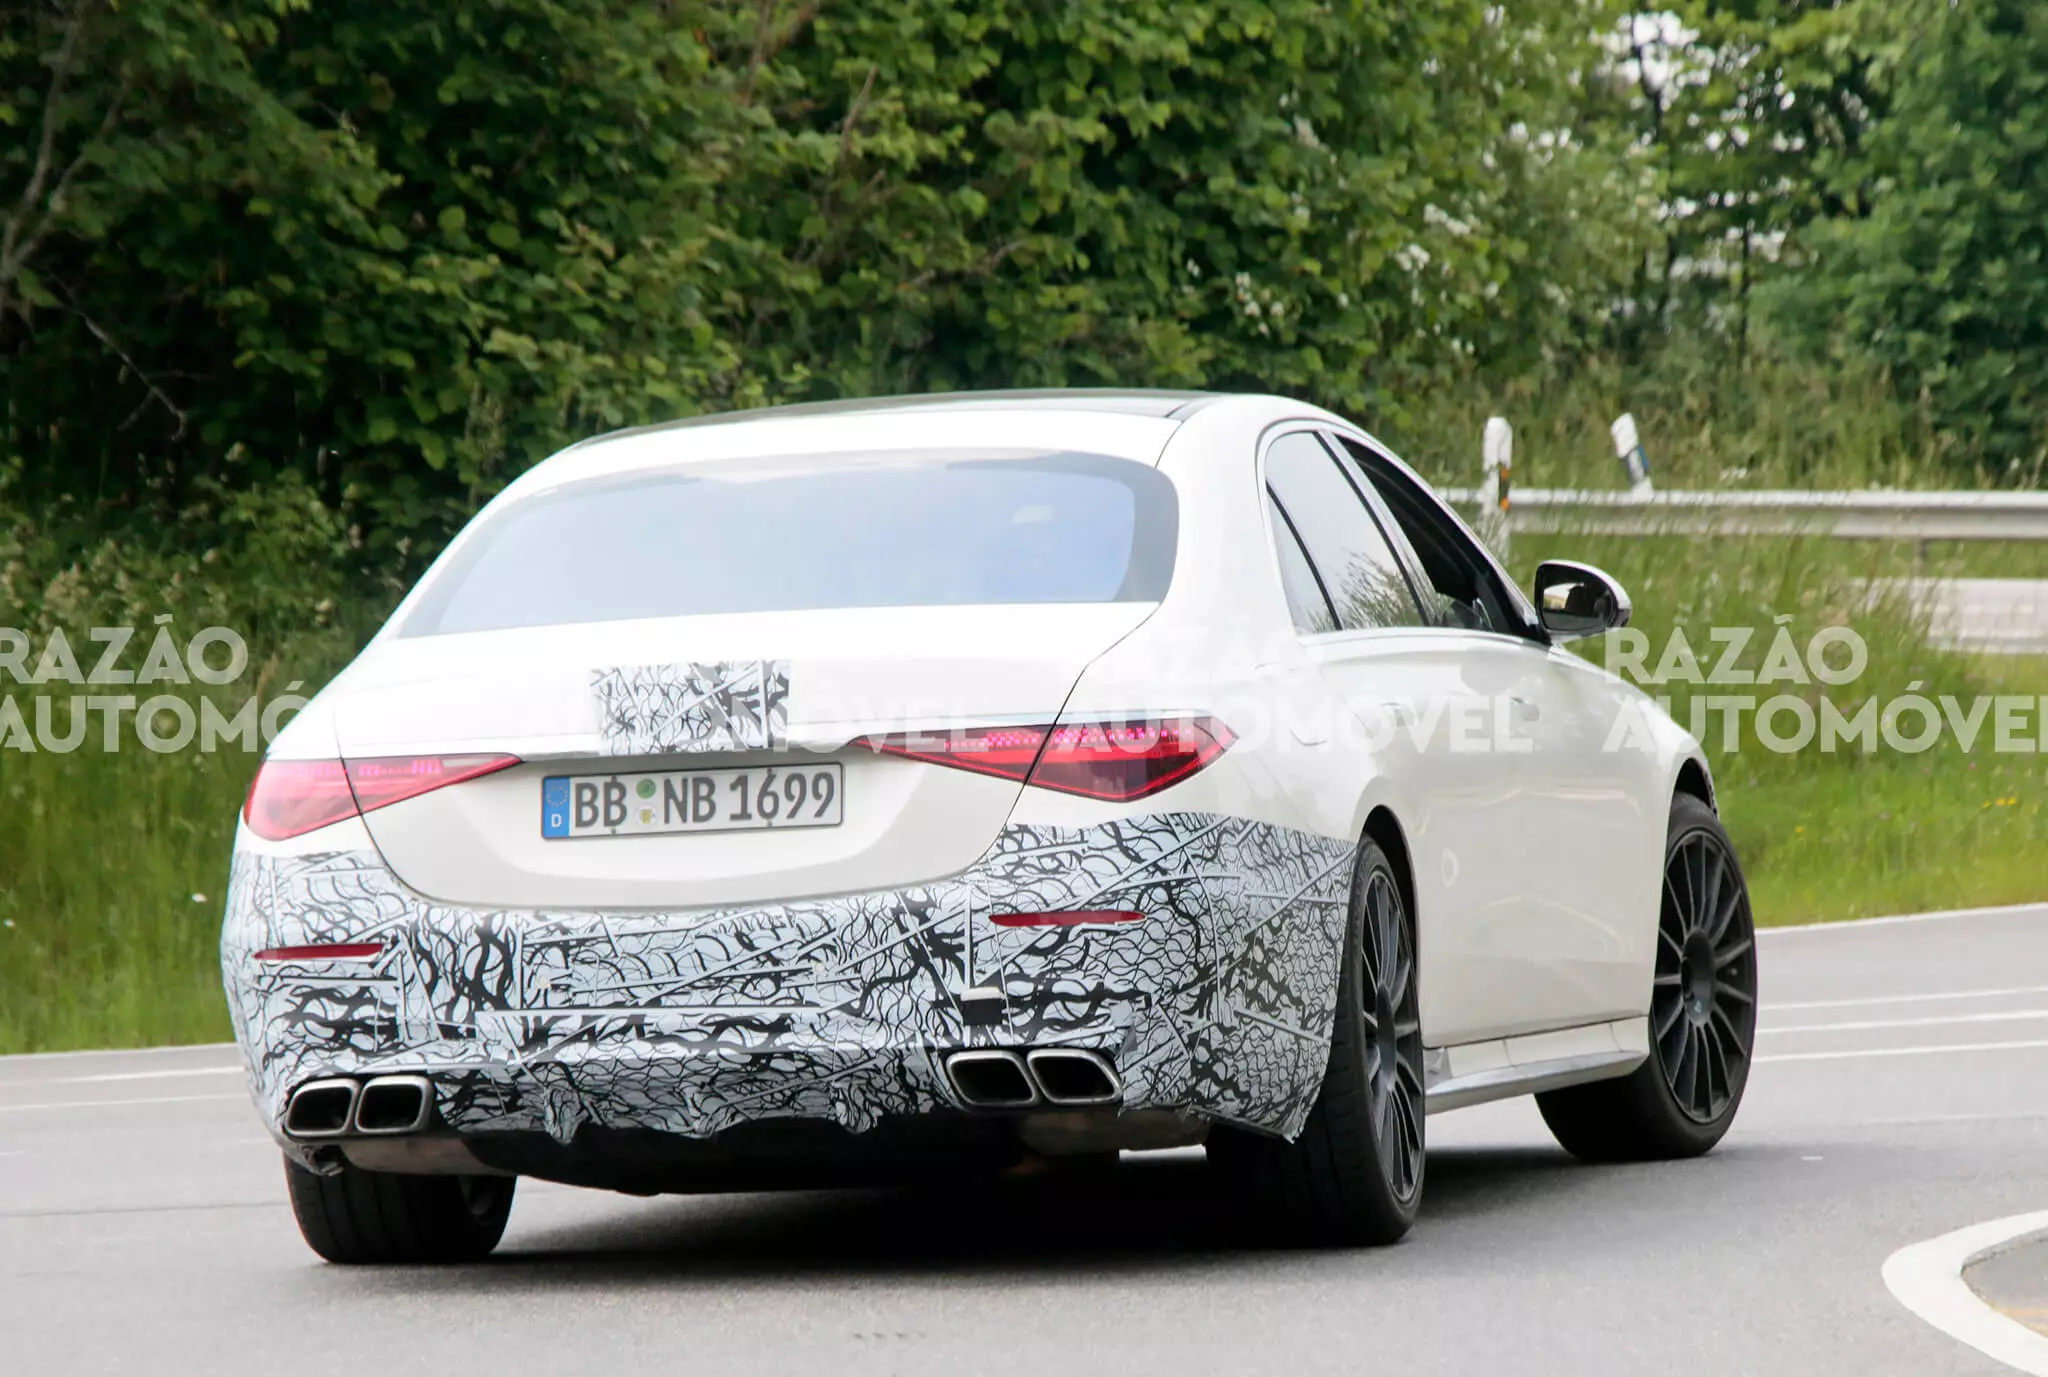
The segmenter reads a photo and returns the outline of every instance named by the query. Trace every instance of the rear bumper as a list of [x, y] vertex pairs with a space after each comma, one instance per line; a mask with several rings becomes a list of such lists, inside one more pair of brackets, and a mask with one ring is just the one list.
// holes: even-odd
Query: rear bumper
[[[1109, 1057], [1122, 1081], [1121, 1108], [1175, 1110], [1290, 1135], [1299, 1131], [1326, 1065], [1351, 846], [1286, 828], [1208, 814], [1170, 813], [1077, 829], [1011, 826], [969, 871], [926, 886], [751, 908], [644, 913], [487, 911], [436, 904], [408, 890], [372, 851], [293, 857], [242, 854], [236, 859], [222, 944], [225, 987], [258, 1105], [279, 1141], [304, 1153], [314, 1145], [285, 1138], [283, 1116], [291, 1091], [311, 1079], [417, 1072], [433, 1083], [435, 1131], [468, 1136], [534, 1132], [568, 1145], [582, 1129], [651, 1131], [700, 1139], [769, 1119], [818, 1119], [861, 1134], [890, 1119], [961, 1109], [943, 1066], [950, 1052], [973, 1048], [1083, 1047]], [[998, 927], [990, 913], [1113, 908], [1141, 911], [1142, 922], [1064, 927]], [[256, 960], [264, 949], [376, 942], [381, 954], [359, 961]], [[970, 1023], [963, 994], [995, 988], [1001, 1001]]]

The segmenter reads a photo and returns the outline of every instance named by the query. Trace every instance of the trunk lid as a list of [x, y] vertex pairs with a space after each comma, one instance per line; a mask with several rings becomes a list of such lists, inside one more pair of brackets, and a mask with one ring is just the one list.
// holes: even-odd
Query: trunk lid
[[[993, 843], [1017, 798], [1019, 783], [847, 747], [858, 736], [963, 723], [1051, 723], [1086, 664], [1145, 620], [1155, 603], [863, 609], [689, 617], [377, 640], [339, 682], [333, 721], [344, 757], [510, 753], [524, 764], [370, 812], [364, 820], [382, 856], [405, 884], [436, 901], [486, 908], [672, 908], [751, 903], [914, 885], [966, 869]], [[543, 838], [543, 779], [761, 767], [812, 772], [836, 764], [839, 826]]]

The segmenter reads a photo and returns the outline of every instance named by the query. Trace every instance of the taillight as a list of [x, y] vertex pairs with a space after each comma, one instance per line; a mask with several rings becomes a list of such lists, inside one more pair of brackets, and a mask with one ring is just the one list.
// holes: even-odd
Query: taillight
[[351, 760], [267, 761], [260, 767], [245, 804], [244, 818], [251, 831], [268, 840], [281, 841], [441, 788], [492, 773], [520, 763], [516, 756], [479, 754], [454, 756], [382, 757]]
[[488, 775], [521, 763], [517, 756], [476, 754], [453, 756], [355, 758], [346, 762], [347, 775], [360, 811], [366, 813], [444, 787]]
[[943, 732], [889, 734], [862, 738], [851, 744], [864, 745], [880, 753], [955, 767], [1020, 782], [1027, 778], [1050, 729], [1041, 725], [991, 728], [961, 728]]
[[355, 816], [358, 810], [341, 760], [308, 761], [272, 760], [263, 762], [245, 803], [244, 818], [251, 831], [269, 840], [283, 840]]
[[1226, 726], [1205, 716], [1039, 726], [964, 728], [944, 733], [909, 733], [866, 737], [857, 742], [879, 752], [1026, 782], [1033, 786], [1108, 801], [1125, 802], [1145, 798], [1191, 776], [1219, 756], [1235, 739]]
[[1191, 776], [1218, 757], [1234, 739], [1226, 726], [1205, 717], [1111, 723], [1060, 724], [1053, 729], [1028, 780], [1034, 786], [1110, 801], [1130, 801], [1153, 795]]

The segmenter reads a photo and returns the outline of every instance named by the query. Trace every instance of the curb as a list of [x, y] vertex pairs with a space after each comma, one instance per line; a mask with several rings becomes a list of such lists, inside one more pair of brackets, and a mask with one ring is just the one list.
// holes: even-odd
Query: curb
[[1966, 1267], [2048, 1235], [2048, 1211], [2038, 1211], [1980, 1223], [1897, 1250], [1883, 1263], [1882, 1278], [1893, 1296], [1921, 1319], [1962, 1343], [2018, 1371], [2037, 1377], [2048, 1377], [2048, 1338], [1999, 1313], [1975, 1294], [1961, 1276]]

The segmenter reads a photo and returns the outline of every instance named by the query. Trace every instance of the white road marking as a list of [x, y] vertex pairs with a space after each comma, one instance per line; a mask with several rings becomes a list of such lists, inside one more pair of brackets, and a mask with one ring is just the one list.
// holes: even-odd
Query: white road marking
[[0, 1104], [0, 1113], [34, 1110], [72, 1110], [209, 1101], [247, 1100], [246, 1094], [234, 1093], [123, 1099], [119, 1100], [96, 1100], [15, 1104]]
[[2048, 985], [1960, 991], [1765, 1003], [1763, 1012], [1854, 1007], [1877, 1004], [1984, 999], [2048, 993]]
[[1968, 1265], [2006, 1250], [2048, 1230], [2048, 1210], [1989, 1221], [1902, 1248], [1890, 1256], [1882, 1266], [1882, 1278], [1893, 1296], [1919, 1317], [1959, 1341], [2012, 1368], [2037, 1377], [2048, 1377], [2048, 1339], [1994, 1310], [1971, 1291], [1961, 1274]]
[[1872, 927], [1974, 918], [2048, 914], [2048, 905], [2036, 902], [2018, 904], [1855, 919], [1847, 919], [1804, 924], [1776, 925], [1759, 928], [1759, 935], [1823, 932], [1833, 930], [1858, 930]]
[[[13, 1083], [33, 1086], [117, 1082], [221, 1075], [242, 1074], [243, 1068], [239, 1064], [230, 1066], [215, 1066], [157, 1071], [113, 1073]], [[6, 1083], [0, 1083], [0, 1089], [8, 1088]]]
[[138, 1048], [91, 1049], [72, 1051], [11, 1054], [0, 1058], [0, 1062], [11, 1064], [16, 1063], [111, 1056], [153, 1056], [185, 1052], [211, 1051], [234, 1052], [236, 1044], [229, 1042], [208, 1044], [178, 1044]]
[[1994, 1122], [2024, 1122], [2048, 1119], [2048, 1110], [2018, 1110], [2012, 1111], [1967, 1112], [1908, 1116], [1879, 1117], [1848, 1121], [1848, 1126], [1861, 1128], [1934, 1126]]
[[1759, 1034], [1801, 1034], [1975, 1024], [2002, 1022], [2040, 1021], [2048, 1018], [2048, 1010], [2033, 1009], [1917, 1018], [1846, 1021], [1842, 1022], [1759, 1028]]
[[2020, 1041], [1911, 1047], [1870, 1048], [1812, 1052], [1786, 1053], [1753, 1057], [1753, 1064], [1906, 1056], [2048, 1048], [2048, 1040]]

